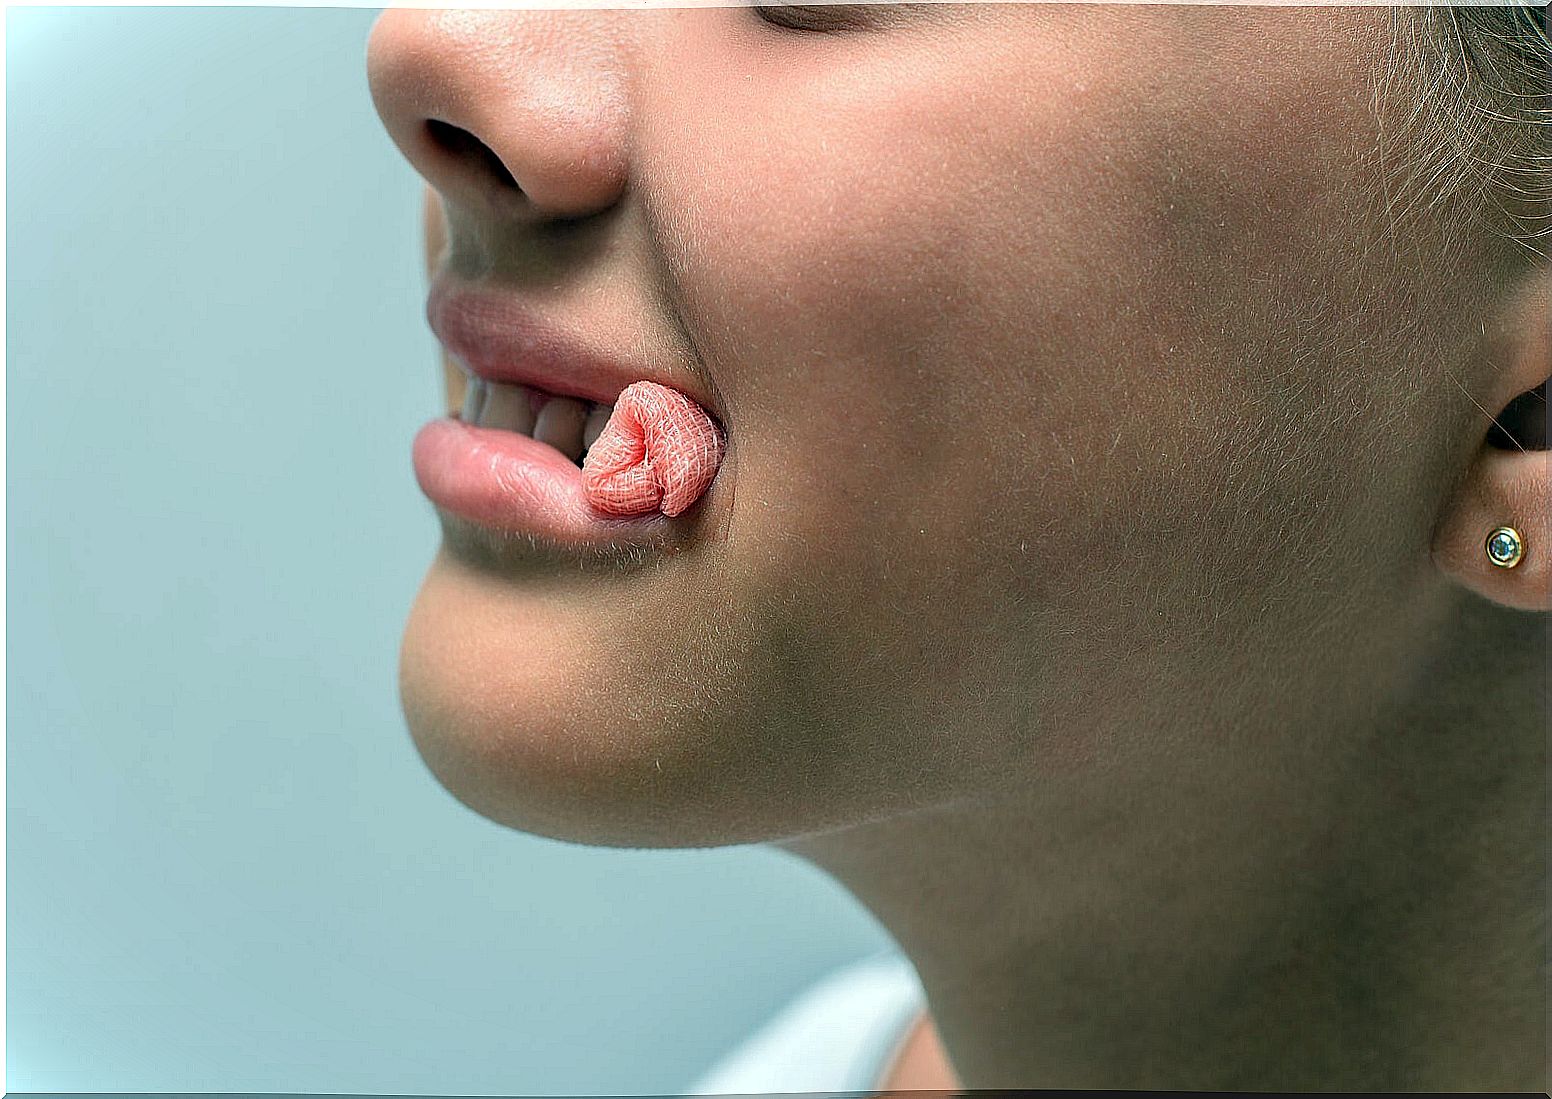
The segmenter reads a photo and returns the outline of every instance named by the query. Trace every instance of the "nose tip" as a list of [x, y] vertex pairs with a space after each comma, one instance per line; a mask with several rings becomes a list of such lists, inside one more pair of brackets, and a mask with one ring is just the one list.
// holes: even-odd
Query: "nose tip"
[[367, 43], [368, 82], [374, 105], [395, 146], [446, 202], [507, 217], [576, 218], [603, 210], [617, 201], [626, 181], [626, 98], [608, 13], [595, 11], [389, 9], [375, 21]]

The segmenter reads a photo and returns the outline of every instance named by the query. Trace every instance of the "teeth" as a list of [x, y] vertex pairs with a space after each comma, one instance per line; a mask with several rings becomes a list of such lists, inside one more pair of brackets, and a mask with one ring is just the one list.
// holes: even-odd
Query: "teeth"
[[613, 405], [602, 405], [575, 398], [555, 395], [527, 386], [505, 384], [471, 376], [466, 381], [460, 420], [468, 425], [512, 431], [530, 436], [553, 447], [578, 464], [583, 454], [599, 437], [613, 412]]
[[460, 418], [465, 424], [478, 425], [480, 415], [487, 393], [487, 383], [482, 379], [470, 377], [465, 380], [464, 397]]
[[582, 445], [584, 449], [590, 448], [602, 432], [613, 412], [613, 406], [594, 404], [591, 408], [582, 431]]
[[523, 434], [532, 434], [534, 422], [528, 387], [492, 382], [486, 382], [487, 391], [478, 422], [478, 426], [508, 430]]
[[583, 448], [582, 433], [584, 421], [587, 417], [588, 402], [573, 398], [553, 396], [541, 406], [533, 431], [533, 437], [552, 446], [574, 461], [581, 457]]

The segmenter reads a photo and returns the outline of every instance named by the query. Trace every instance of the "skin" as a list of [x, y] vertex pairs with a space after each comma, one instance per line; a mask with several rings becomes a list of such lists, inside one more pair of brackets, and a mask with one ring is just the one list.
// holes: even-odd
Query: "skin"
[[[390, 136], [426, 182], [428, 266], [497, 286], [714, 392], [730, 449], [681, 553], [635, 567], [585, 568], [491, 541], [451, 519], [407, 621], [399, 672], [404, 713], [418, 749], [438, 780], [475, 811], [515, 829], [579, 843], [644, 848], [770, 842], [830, 872], [878, 916], [919, 969], [953, 1077], [969, 1088], [1543, 1090], [1546, 632], [1552, 593], [1548, 453], [1487, 446], [1488, 417], [1548, 378], [1549, 267], [1481, 229], [1451, 234], [1446, 209], [1398, 224], [1371, 93], [1389, 12], [1377, 8], [937, 4], [837, 8], [831, 30], [773, 27], [752, 9], [384, 12], [368, 42], [369, 87]], [[1532, 548], [1516, 570], [1492, 567], [1481, 542], [1509, 520]], [[438, 146], [425, 120], [458, 126], [479, 141]]]

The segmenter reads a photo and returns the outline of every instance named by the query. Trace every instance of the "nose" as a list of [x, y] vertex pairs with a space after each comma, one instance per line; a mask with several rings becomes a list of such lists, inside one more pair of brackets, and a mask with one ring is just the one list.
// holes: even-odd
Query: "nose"
[[389, 9], [376, 20], [367, 43], [368, 81], [373, 102], [392, 140], [420, 175], [450, 204], [505, 218], [550, 219], [578, 218], [606, 209], [617, 201], [627, 178], [628, 100], [618, 20], [608, 11]]

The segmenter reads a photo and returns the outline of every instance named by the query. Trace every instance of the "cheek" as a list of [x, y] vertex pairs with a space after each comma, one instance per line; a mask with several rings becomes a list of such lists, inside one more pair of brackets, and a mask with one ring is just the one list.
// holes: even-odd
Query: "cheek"
[[[1145, 482], [1178, 455], [1180, 441], [1160, 438], [1196, 426], [1200, 408], [1230, 397], [1221, 373], [1185, 360], [1196, 348], [1163, 245], [1166, 231], [1134, 199], [1144, 166], [1094, 146], [1091, 116], [1074, 109], [991, 110], [973, 100], [897, 95], [848, 112], [844, 95], [827, 104], [825, 131], [774, 122], [758, 146], [737, 145], [724, 133], [714, 160], [741, 166], [733, 177], [701, 177], [681, 198], [680, 238], [698, 250], [677, 259], [708, 358], [718, 367], [731, 406], [738, 409], [739, 493], [736, 519], [754, 543], [846, 591], [874, 590], [886, 562], [902, 599], [921, 569], [937, 568], [946, 553], [1064, 582], [1088, 532], [1070, 525], [1107, 497], [1128, 508], [1158, 499]], [[928, 586], [972, 585], [985, 570], [969, 569]], [[1191, 486], [1176, 478], [1169, 484], [1176, 502]]]
[[[1078, 74], [1057, 57], [986, 62], [980, 91], [946, 75], [884, 93], [863, 74], [776, 110], [714, 95], [717, 109], [686, 110], [685, 146], [725, 171], [663, 170], [667, 257], [700, 345], [736, 415], [737, 496], [728, 530], [730, 602], [769, 626], [750, 650], [757, 671], [751, 691], [830, 727], [853, 761], [876, 758], [868, 729], [902, 730], [884, 741], [897, 759], [974, 748], [993, 766], [993, 742], [953, 734], [1007, 719], [1026, 699], [1070, 697], [1074, 684], [1120, 682], [1140, 655], [1254, 615], [1257, 578], [1300, 556], [1299, 525], [1337, 522], [1299, 472], [1341, 452], [1340, 424], [1318, 416], [1328, 379], [1355, 376], [1334, 338], [1300, 360], [1297, 385], [1268, 384], [1308, 335], [1300, 326], [1363, 290], [1333, 282], [1325, 256], [1342, 213], [1328, 197], [1346, 182], [1327, 157], [1323, 187], [1310, 187], [1300, 164], [1324, 139], [1284, 117], [1278, 130], [1256, 132], [1257, 116], [1207, 125], [1219, 101], [1166, 103], [1138, 114], [1162, 75], [1137, 69], [1135, 48], [1122, 64]], [[1281, 143], [1282, 160], [1250, 157], [1265, 142]], [[1013, 102], [984, 91], [1020, 86]], [[737, 118], [767, 117], [757, 134]]]
[[[728, 89], [699, 87], [643, 163], [653, 227], [686, 321], [731, 411], [727, 523], [705, 552], [605, 597], [590, 586], [551, 598], [540, 585], [484, 582], [444, 559], [429, 574], [406, 630], [401, 666], [405, 711], [423, 757], [449, 789], [483, 814], [529, 831], [603, 843], [749, 842], [995, 782], [1030, 755], [1081, 757], [1090, 714], [1114, 714], [1118, 699], [1190, 696], [1217, 685], [1191, 673], [1193, 655], [1244, 639], [1249, 664], [1262, 640], [1257, 578], [1300, 556], [1300, 518], [1341, 523], [1306, 486], [1294, 460], [1339, 454], [1341, 424], [1317, 417], [1322, 379], [1357, 376], [1330, 331], [1318, 346], [1298, 324], [1358, 293], [1321, 272], [1321, 251], [1284, 228], [1320, 229], [1319, 198], [1298, 198], [1275, 173], [1249, 177], [1233, 127], [1193, 144], [1202, 122], [1181, 103], [1155, 113], [1153, 129], [1127, 114], [1159, 74], [1078, 82], [1057, 55], [1034, 59], [978, 57], [979, 90], [948, 71], [922, 78], [937, 93], [886, 91], [864, 71], [775, 112]], [[1012, 104], [986, 94], [999, 86], [1026, 89]]]

